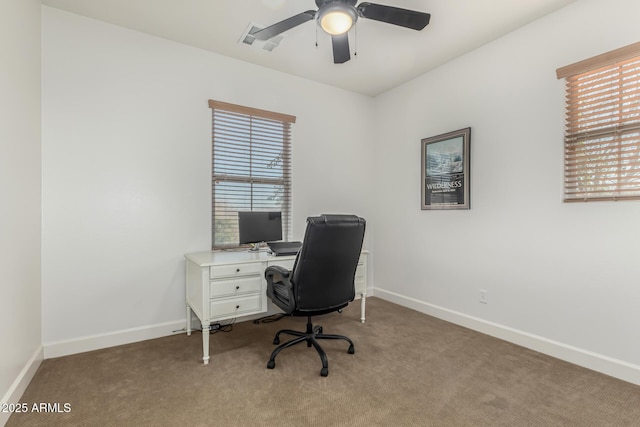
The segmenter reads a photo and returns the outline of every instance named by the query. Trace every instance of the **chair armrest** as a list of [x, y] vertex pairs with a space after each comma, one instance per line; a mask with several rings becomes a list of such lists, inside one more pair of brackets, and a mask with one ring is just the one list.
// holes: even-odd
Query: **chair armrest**
[[265, 277], [268, 281], [269, 280], [268, 276], [272, 277], [275, 275], [273, 274], [278, 274], [285, 278], [288, 278], [290, 274], [290, 270], [287, 269], [283, 267], [276, 265], [274, 266], [269, 266], [265, 271]]
[[291, 314], [295, 308], [295, 298], [293, 292], [293, 286], [289, 279], [291, 271], [280, 266], [270, 266], [265, 271], [265, 278], [267, 282], [267, 295], [273, 302], [275, 304], [287, 314]]

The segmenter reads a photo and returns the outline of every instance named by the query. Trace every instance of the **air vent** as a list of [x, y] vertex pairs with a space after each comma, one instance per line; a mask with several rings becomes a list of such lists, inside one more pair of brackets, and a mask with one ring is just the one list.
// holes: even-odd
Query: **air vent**
[[252, 24], [249, 24], [239, 41], [242, 44], [248, 45], [256, 49], [262, 50], [270, 52], [274, 50], [280, 43], [284, 37], [283, 35], [278, 35], [268, 40], [264, 41], [256, 39], [253, 35], [258, 31], [265, 27], [259, 27]]

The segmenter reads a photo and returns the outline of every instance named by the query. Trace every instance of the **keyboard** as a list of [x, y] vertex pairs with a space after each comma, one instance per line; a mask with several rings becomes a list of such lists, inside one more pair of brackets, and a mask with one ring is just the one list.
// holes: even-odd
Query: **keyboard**
[[302, 245], [302, 242], [296, 241], [290, 242], [271, 242], [267, 243], [272, 253], [277, 256], [296, 255]]

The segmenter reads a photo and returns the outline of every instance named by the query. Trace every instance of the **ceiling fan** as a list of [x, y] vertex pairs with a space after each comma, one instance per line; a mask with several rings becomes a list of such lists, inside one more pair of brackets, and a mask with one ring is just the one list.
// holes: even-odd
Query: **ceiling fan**
[[258, 31], [252, 34], [256, 39], [266, 41], [277, 35], [308, 21], [316, 19], [319, 26], [332, 37], [334, 63], [339, 64], [350, 60], [350, 54], [348, 38], [348, 31], [355, 23], [359, 17], [370, 19], [420, 31], [429, 23], [430, 14], [422, 12], [366, 2], [361, 3], [356, 7], [357, 0], [315, 0], [318, 10], [309, 10], [298, 14]]

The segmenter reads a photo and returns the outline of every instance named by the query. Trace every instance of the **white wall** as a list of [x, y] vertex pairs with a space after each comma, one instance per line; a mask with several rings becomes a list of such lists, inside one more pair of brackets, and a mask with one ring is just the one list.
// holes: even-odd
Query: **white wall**
[[[383, 173], [376, 175], [375, 294], [640, 384], [640, 342], [637, 338], [640, 319], [640, 264], [638, 260], [640, 202], [562, 204], [563, 163], [564, 83], [554, 77], [557, 68], [640, 40], [640, 3], [636, 0], [582, 0], [376, 98], [375, 169]], [[420, 139], [471, 126], [471, 211], [420, 211]], [[488, 304], [479, 304], [480, 289], [488, 290]]]
[[[0, 121], [0, 204], [0, 269], [2, 276], [0, 283], [0, 324], [2, 328], [2, 348], [0, 356], [0, 402], [15, 402], [21, 395], [42, 358], [41, 332], [40, 243], [41, 193], [40, 104], [40, 0], [11, 0], [0, 3]], [[9, 414], [0, 412], [0, 426], [7, 420]]]
[[206, 104], [209, 98], [298, 116], [293, 132], [293, 204], [294, 238], [302, 239], [307, 215], [345, 211], [372, 218], [373, 152], [368, 148], [373, 134], [368, 130], [372, 111], [372, 99], [190, 47], [43, 6], [43, 168], [43, 273], [43, 340], [47, 357], [160, 335], [185, 325], [183, 253], [210, 249], [210, 205], [211, 111]]
[[[640, 299], [640, 269], [635, 261], [639, 202], [562, 204], [563, 83], [555, 79], [555, 68], [637, 41], [640, 33], [635, 21], [640, 7], [635, 0], [581, 0], [375, 99], [371, 99], [50, 8], [43, 7], [43, 340], [48, 357], [98, 346], [165, 334], [184, 324], [183, 253], [209, 248], [210, 112], [205, 101], [210, 98], [297, 115], [294, 131], [294, 237], [301, 238], [306, 216], [323, 212], [351, 211], [369, 219], [366, 247], [373, 249], [376, 294], [451, 320], [640, 384], [640, 346], [635, 339]], [[472, 208], [468, 211], [420, 211], [420, 139], [468, 126], [472, 126]], [[489, 304], [479, 304], [479, 289], [489, 290]]]

